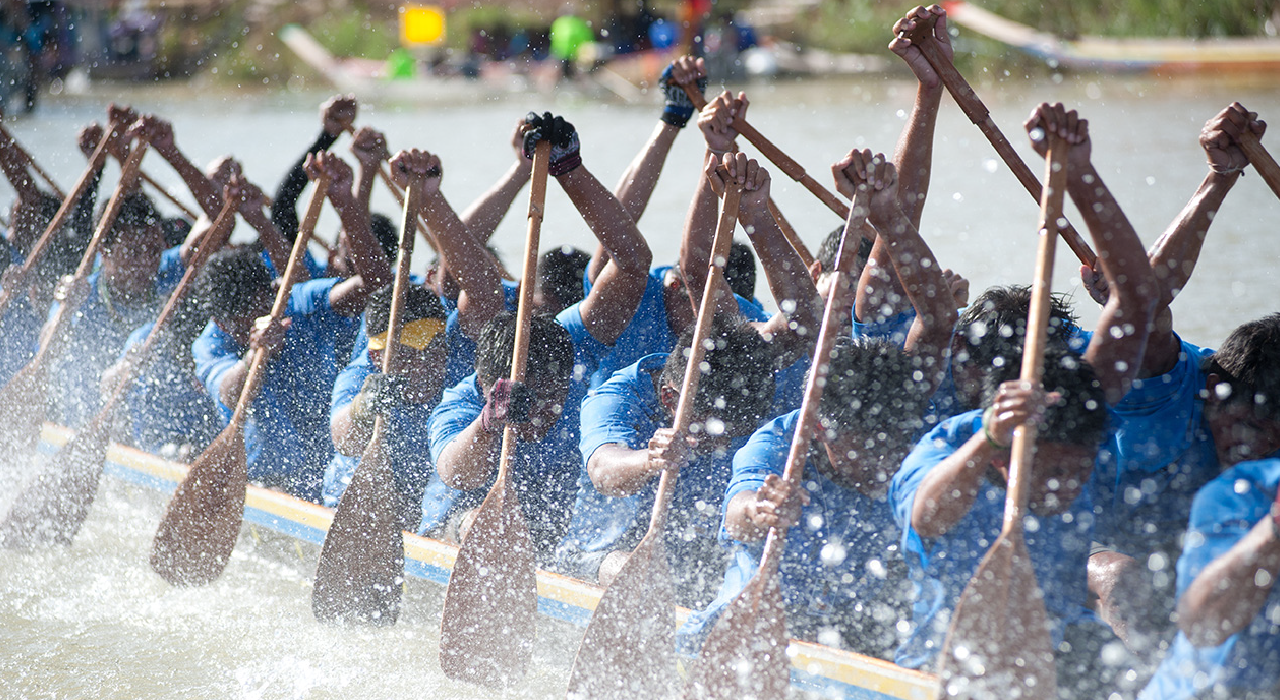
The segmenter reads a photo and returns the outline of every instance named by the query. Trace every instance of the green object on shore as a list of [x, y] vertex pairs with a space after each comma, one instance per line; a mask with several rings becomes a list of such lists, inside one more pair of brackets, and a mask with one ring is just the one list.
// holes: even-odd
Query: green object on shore
[[416, 62], [412, 54], [407, 49], [399, 48], [391, 52], [386, 62], [386, 74], [388, 78], [393, 80], [413, 78], [416, 74]]
[[554, 57], [561, 60], [575, 60], [582, 45], [594, 41], [594, 35], [589, 25], [581, 18], [574, 15], [564, 15], [554, 20], [551, 26], [550, 37], [550, 50]]

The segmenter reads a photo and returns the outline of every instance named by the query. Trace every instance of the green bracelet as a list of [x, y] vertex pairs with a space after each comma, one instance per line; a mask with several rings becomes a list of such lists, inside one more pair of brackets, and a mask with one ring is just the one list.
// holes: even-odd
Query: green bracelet
[[989, 406], [984, 412], [982, 416], [983, 428], [983, 434], [988, 444], [993, 448], [999, 450], [1009, 449], [1007, 445], [1002, 445], [995, 440], [990, 430], [990, 426], [993, 421], [994, 410], [994, 406]]

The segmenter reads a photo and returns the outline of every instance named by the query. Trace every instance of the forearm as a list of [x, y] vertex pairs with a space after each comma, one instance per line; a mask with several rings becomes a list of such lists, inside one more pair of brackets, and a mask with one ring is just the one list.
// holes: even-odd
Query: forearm
[[435, 466], [442, 481], [451, 488], [462, 490], [470, 490], [482, 487], [499, 465], [502, 431], [487, 431], [482, 428], [478, 418], [443, 449]]
[[660, 120], [645, 145], [625, 171], [615, 189], [615, 195], [634, 221], [638, 221], [647, 207], [663, 167], [680, 129]]
[[159, 150], [161, 155], [171, 166], [184, 182], [202, 210], [212, 220], [216, 219], [220, 211], [222, 202], [220, 194], [209, 179], [175, 146]]
[[749, 213], [742, 221], [750, 232], [749, 237], [765, 272], [765, 276], [780, 313], [768, 322], [766, 329], [779, 364], [786, 367], [802, 356], [811, 354], [813, 345], [817, 337], [824, 305], [810, 274], [796, 250], [787, 240], [766, 208]]
[[1201, 647], [1217, 646], [1247, 627], [1266, 603], [1280, 569], [1280, 541], [1268, 517], [1264, 517], [1242, 540], [1204, 569], [1183, 594], [1178, 603], [1178, 625], [1194, 645]]
[[1211, 223], [1240, 174], [1220, 174], [1210, 171], [1192, 197], [1178, 216], [1152, 247], [1148, 255], [1149, 263], [1160, 285], [1160, 296], [1156, 309], [1168, 306], [1176, 295], [1185, 287], [1193, 271]]
[[330, 200], [338, 214], [344, 228], [350, 248], [350, 256], [358, 274], [363, 280], [365, 288], [371, 291], [379, 289], [392, 281], [391, 269], [385, 254], [372, 232], [370, 222], [368, 209], [352, 198], [334, 198], [331, 195]]
[[0, 135], [0, 167], [13, 188], [21, 198], [28, 202], [34, 202], [39, 194], [38, 186], [18, 148], [17, 144], [4, 135]]
[[501, 285], [501, 274], [494, 262], [463, 220], [459, 218], [442, 193], [438, 192], [424, 194], [422, 214], [436, 237], [444, 264], [457, 282], [461, 292], [459, 298], [459, 315], [464, 334], [470, 338], [477, 338], [484, 325], [505, 307]]
[[222, 378], [218, 386], [218, 399], [221, 404], [233, 410], [238, 402], [248, 376], [249, 364], [253, 356], [252, 351], [239, 360]]
[[76, 203], [71, 218], [71, 226], [76, 235], [87, 241], [92, 234], [95, 223], [94, 211], [96, 204], [104, 166], [100, 165], [92, 174], [89, 185]]
[[751, 516], [754, 510], [756, 501], [756, 491], [743, 491], [734, 495], [726, 508], [724, 519], [724, 524], [726, 531], [733, 540], [746, 543], [757, 542], [763, 539], [767, 534], [768, 528], [762, 527], [755, 522]]
[[612, 444], [598, 447], [586, 464], [588, 474], [594, 486], [605, 496], [621, 497], [632, 495], [646, 486], [659, 473], [650, 465], [647, 449], [633, 450], [621, 444]]
[[900, 205], [914, 226], [919, 227], [930, 182], [933, 145], [937, 116], [944, 88], [940, 86], [928, 87], [921, 84], [918, 88], [914, 106], [898, 142], [894, 158], [899, 178], [899, 199]]
[[372, 435], [374, 421], [370, 418], [357, 418], [352, 416], [352, 403], [338, 410], [331, 418], [331, 434], [333, 443], [337, 452], [347, 456], [360, 456], [367, 447]]
[[944, 535], [971, 510], [977, 497], [978, 491], [993, 457], [997, 451], [980, 431], [973, 436], [958, 450], [942, 461], [925, 476], [916, 492], [911, 515], [911, 525], [921, 537], [930, 538]]
[[290, 240], [294, 239], [298, 233], [299, 225], [296, 208], [298, 200], [309, 181], [304, 168], [307, 156], [330, 148], [338, 137], [322, 131], [317, 139], [291, 167], [275, 192], [272, 203], [272, 220], [283, 236]]
[[[251, 214], [243, 217], [258, 233], [259, 241], [267, 252], [273, 267], [282, 274], [286, 270], [291, 252], [291, 246], [284, 238], [271, 220], [263, 210], [259, 209]], [[294, 281], [296, 283], [309, 279], [309, 274], [305, 266], [299, 266]]]
[[[958, 315], [955, 303], [935, 256], [905, 214], [899, 210], [886, 220], [876, 222], [880, 235], [884, 241], [896, 275], [921, 324], [921, 332], [908, 337], [906, 350], [922, 355], [932, 354], [939, 357], [949, 345]], [[925, 376], [936, 385], [936, 378]], [[934, 365], [940, 369], [943, 363], [939, 361]]]
[[376, 164], [372, 165], [367, 164], [361, 161], [358, 168], [358, 175], [353, 192], [354, 199], [362, 205], [366, 210], [370, 210], [371, 198], [372, 192], [375, 180], [378, 174], [378, 168]]
[[696, 296], [700, 294], [706, 280], [715, 231], [718, 225], [719, 211], [719, 200], [706, 176], [699, 170], [697, 184], [686, 217], [679, 255], [679, 266], [690, 291]]
[[528, 162], [514, 162], [498, 181], [471, 204], [461, 215], [461, 219], [471, 233], [482, 245], [488, 242], [512, 206], [519, 193], [530, 178], [531, 170]]
[[1088, 229], [1098, 252], [1098, 264], [1108, 281], [1113, 296], [1117, 294], [1131, 298], [1142, 296], [1154, 300], [1153, 277], [1145, 250], [1132, 225], [1093, 165], [1089, 165], [1072, 173], [1068, 181], [1068, 190]]
[[583, 165], [557, 178], [562, 187], [619, 270], [627, 274], [647, 276], [652, 259], [649, 247], [629, 215], [615, 196], [605, 188]]

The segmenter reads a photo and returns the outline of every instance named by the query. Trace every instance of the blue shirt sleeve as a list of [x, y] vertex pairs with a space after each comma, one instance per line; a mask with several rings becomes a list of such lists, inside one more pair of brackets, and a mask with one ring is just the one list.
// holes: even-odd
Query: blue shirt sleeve
[[[599, 447], [608, 444], [622, 444], [633, 450], [645, 449], [655, 428], [646, 409], [630, 380], [638, 376], [632, 371], [634, 366], [618, 372], [582, 402], [580, 417], [581, 426], [580, 449], [585, 465]], [[639, 379], [649, 380], [649, 373], [643, 372], [638, 375]]]
[[438, 462], [440, 455], [445, 448], [481, 414], [485, 403], [479, 391], [476, 375], [473, 373], [454, 386], [445, 391], [440, 402], [432, 412], [428, 421], [429, 448], [432, 463]]
[[240, 350], [229, 335], [221, 331], [211, 320], [203, 332], [192, 344], [192, 352], [197, 377], [225, 418], [230, 415], [231, 407], [226, 406], [221, 402], [219, 389], [224, 376], [240, 361]]
[[753, 433], [744, 446], [735, 453], [732, 465], [732, 475], [726, 489], [722, 507], [722, 521], [719, 536], [723, 542], [730, 539], [723, 525], [723, 516], [733, 498], [739, 493], [746, 491], [755, 491], [762, 487], [768, 475], [782, 476], [792, 440], [798, 420], [798, 410], [769, 421]]

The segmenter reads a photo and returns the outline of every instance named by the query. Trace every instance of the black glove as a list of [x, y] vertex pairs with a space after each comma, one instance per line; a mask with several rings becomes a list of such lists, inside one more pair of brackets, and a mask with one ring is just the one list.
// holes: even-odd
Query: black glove
[[[682, 86], [673, 80], [674, 73], [672, 65], [668, 65], [664, 70], [659, 80], [665, 99], [664, 109], [661, 116], [662, 122], [681, 128], [685, 126], [695, 111], [695, 106]], [[704, 92], [707, 84], [707, 80], [704, 76], [696, 81], [697, 88], [700, 93]]]
[[373, 373], [366, 376], [360, 391], [352, 402], [351, 415], [355, 420], [369, 420], [378, 415], [387, 415], [402, 403], [403, 380], [399, 377], [386, 375], [381, 373]]
[[481, 426], [484, 430], [491, 431], [501, 430], [507, 422], [518, 423], [527, 423], [535, 398], [533, 391], [524, 384], [504, 378], [496, 381], [489, 391], [486, 404], [480, 416]]
[[581, 163], [579, 139], [575, 127], [561, 117], [546, 112], [541, 115], [531, 112], [526, 117], [526, 122], [534, 127], [525, 134], [523, 145], [523, 151], [526, 158], [532, 159], [536, 143], [540, 140], [547, 140], [551, 143], [550, 160], [548, 172], [552, 177], [557, 177], [576, 169]]

